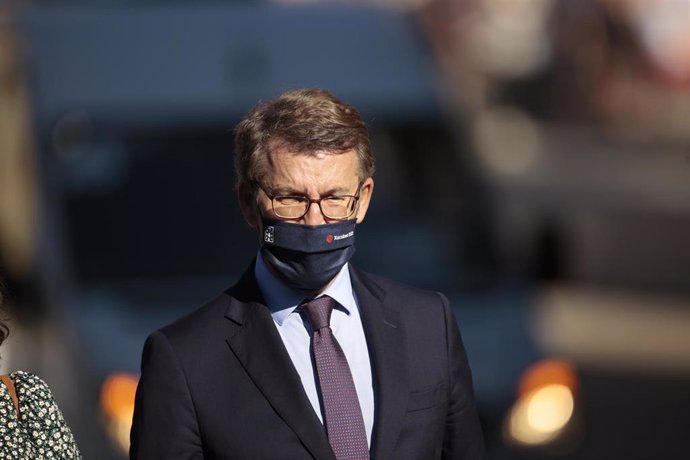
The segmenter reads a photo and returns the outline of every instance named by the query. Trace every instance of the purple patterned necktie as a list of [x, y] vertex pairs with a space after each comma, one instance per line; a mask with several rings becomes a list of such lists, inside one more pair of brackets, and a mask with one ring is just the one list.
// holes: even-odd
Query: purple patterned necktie
[[369, 459], [369, 452], [364, 422], [352, 376], [345, 356], [330, 327], [330, 318], [336, 301], [326, 295], [302, 304], [302, 308], [307, 314], [313, 330], [312, 347], [324, 409], [326, 430], [330, 444], [338, 460], [354, 460]]

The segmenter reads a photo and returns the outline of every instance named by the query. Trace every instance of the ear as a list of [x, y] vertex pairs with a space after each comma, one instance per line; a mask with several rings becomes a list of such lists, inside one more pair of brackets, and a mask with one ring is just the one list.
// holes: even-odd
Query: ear
[[369, 206], [373, 192], [374, 187], [374, 183], [373, 178], [369, 177], [364, 181], [362, 186], [360, 189], [360, 197], [358, 202], [358, 206], [356, 214], [356, 223], [359, 224], [363, 221]]
[[255, 198], [255, 193], [252, 188], [245, 184], [241, 184], [238, 188], [238, 199], [241, 211], [248, 225], [258, 231], [260, 220], [258, 214], [258, 210]]

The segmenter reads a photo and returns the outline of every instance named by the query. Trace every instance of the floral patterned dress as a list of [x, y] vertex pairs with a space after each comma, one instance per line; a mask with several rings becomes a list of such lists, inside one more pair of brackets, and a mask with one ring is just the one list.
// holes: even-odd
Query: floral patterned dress
[[14, 383], [19, 404], [19, 418], [8, 389], [4, 384], [0, 382], [0, 459], [24, 460], [53, 459], [82, 459], [73, 436], [58, 407], [47, 384], [33, 374], [20, 371], [15, 371], [10, 376]]

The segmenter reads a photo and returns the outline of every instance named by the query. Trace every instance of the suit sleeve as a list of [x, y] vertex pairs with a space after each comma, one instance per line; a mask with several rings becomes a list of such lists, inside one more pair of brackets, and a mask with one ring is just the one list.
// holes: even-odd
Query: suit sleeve
[[158, 330], [149, 336], [144, 346], [141, 368], [141, 378], [137, 388], [131, 436], [130, 460], [180, 459], [204, 459], [197, 420], [186, 377], [174, 350], [166, 336]]
[[482, 460], [486, 458], [483, 438], [475, 403], [471, 372], [456, 320], [446, 297], [441, 294], [445, 318], [448, 353], [448, 360], [450, 385], [449, 392], [449, 407], [446, 422], [443, 446], [443, 460]]

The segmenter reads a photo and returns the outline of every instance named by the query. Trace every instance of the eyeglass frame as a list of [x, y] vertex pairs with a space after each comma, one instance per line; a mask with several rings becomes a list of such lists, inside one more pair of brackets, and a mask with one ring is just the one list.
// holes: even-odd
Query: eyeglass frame
[[[317, 199], [313, 199], [305, 195], [271, 195], [266, 190], [259, 182], [255, 182], [255, 186], [259, 189], [263, 191], [266, 196], [270, 199], [272, 212], [279, 218], [285, 220], [297, 220], [301, 219], [308, 214], [311, 208], [312, 204], [317, 204], [322, 215], [326, 219], [340, 221], [347, 220], [357, 213], [358, 206], [362, 187], [364, 183], [363, 181], [358, 184], [356, 195], [328, 195]], [[354, 198], [353, 208], [351, 212], [348, 216], [336, 218], [327, 216], [324, 212], [321, 206], [321, 201], [328, 198], [334, 198], [332, 197], [347, 198]], [[298, 198], [307, 200], [308, 204], [303, 215], [296, 217], [283, 217], [278, 214], [275, 209], [275, 204], [274, 199], [279, 198]]]

